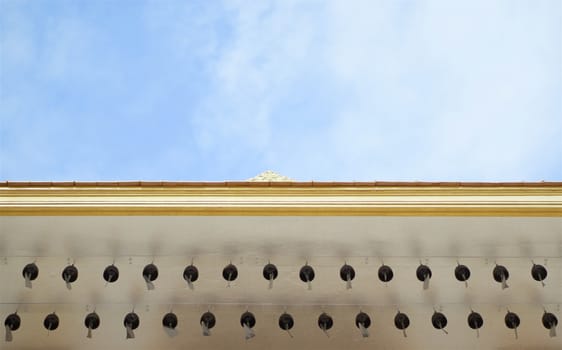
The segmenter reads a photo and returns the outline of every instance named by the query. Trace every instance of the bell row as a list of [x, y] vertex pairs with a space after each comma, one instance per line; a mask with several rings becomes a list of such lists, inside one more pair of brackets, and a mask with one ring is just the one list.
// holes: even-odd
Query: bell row
[[[149, 290], [154, 289], [154, 281], [158, 278], [159, 270], [155, 264], [151, 263], [143, 267], [142, 276]], [[505, 266], [496, 264], [492, 271], [492, 276], [495, 281], [501, 284], [502, 289], [508, 288], [509, 271]], [[22, 274], [25, 280], [25, 287], [32, 288], [32, 282], [39, 277], [39, 267], [34, 263], [29, 263], [23, 269]], [[345, 283], [347, 289], [352, 289], [352, 282], [356, 276], [355, 269], [346, 263], [340, 268], [339, 275], [340, 279]], [[423, 283], [423, 289], [428, 289], [430, 280], [432, 276], [432, 270], [428, 265], [420, 264], [417, 268], [415, 274], [418, 280]], [[68, 289], [72, 289], [72, 285], [78, 278], [78, 268], [73, 264], [65, 267], [61, 275]], [[194, 289], [194, 284], [199, 278], [199, 272], [196, 266], [192, 264], [184, 268], [183, 277], [190, 289]], [[306, 264], [299, 270], [299, 277], [301, 281], [307, 284], [309, 290], [312, 289], [312, 282], [315, 278], [315, 269], [310, 265]], [[460, 282], [464, 282], [467, 287], [472, 272], [466, 265], [458, 264], [454, 269], [454, 277]], [[532, 278], [543, 285], [548, 273], [545, 266], [533, 263], [530, 270]], [[279, 274], [277, 267], [271, 263], [267, 263], [263, 269], [263, 278], [269, 282], [270, 290]], [[119, 278], [119, 268], [113, 264], [105, 268], [102, 275], [106, 283], [115, 283]], [[236, 280], [238, 276], [238, 268], [230, 262], [222, 271], [222, 276], [229, 286], [231, 282]], [[390, 282], [394, 276], [394, 272], [390, 266], [383, 264], [378, 268], [378, 278], [384, 283]]]
[[[240, 325], [244, 331], [245, 340], [252, 339], [255, 335], [254, 328], [256, 324], [256, 318], [253, 313], [246, 311], [240, 316]], [[126, 314], [123, 320], [127, 339], [135, 338], [134, 332], [140, 325], [140, 316], [133, 311]], [[13, 340], [12, 332], [17, 331], [22, 323], [21, 317], [15, 312], [6, 317], [4, 324], [6, 332], [5, 341], [9, 342]], [[212, 312], [208, 311], [201, 315], [199, 322], [203, 336], [210, 336], [217, 322], [216, 316]], [[370, 317], [367, 313], [360, 311], [355, 318], [355, 326], [363, 337], [369, 337], [369, 329], [372, 323]], [[176, 313], [170, 312], [163, 316], [162, 321], [163, 330], [170, 336], [177, 335], [178, 319]], [[542, 324], [549, 332], [549, 337], [555, 337], [558, 320], [554, 314], [545, 310], [541, 320]], [[84, 325], [87, 330], [87, 338], [92, 338], [92, 331], [98, 328], [102, 322], [100, 316], [94, 311], [85, 316]], [[430, 319], [432, 326], [436, 329], [448, 334], [446, 327], [448, 323], [447, 317], [442, 312], [434, 311]], [[295, 325], [295, 320], [291, 314], [285, 312], [279, 316], [278, 323], [280, 330], [287, 332], [289, 336], [293, 337], [291, 330]], [[504, 318], [505, 327], [513, 330], [517, 339], [517, 330], [521, 324], [521, 320], [517, 313], [508, 310]], [[329, 337], [328, 331], [334, 326], [334, 319], [328, 313], [324, 312], [319, 315], [317, 322], [317, 327]], [[407, 314], [398, 311], [394, 318], [394, 326], [403, 333], [404, 337], [408, 337], [406, 331], [410, 324], [410, 320]], [[471, 311], [467, 318], [468, 327], [475, 330], [478, 338], [480, 329], [484, 324], [484, 318], [477, 312]], [[59, 328], [60, 318], [56, 313], [50, 313], [44, 318], [43, 325], [49, 332]]]

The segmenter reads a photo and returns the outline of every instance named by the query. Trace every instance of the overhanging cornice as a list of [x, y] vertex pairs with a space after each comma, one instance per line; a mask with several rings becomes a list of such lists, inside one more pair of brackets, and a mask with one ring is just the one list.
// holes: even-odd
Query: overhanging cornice
[[209, 215], [295, 215], [329, 216], [358, 215], [425, 216], [562, 216], [562, 183], [505, 183], [499, 184], [479, 183], [298, 183], [263, 182], [259, 183], [240, 182], [220, 183], [152, 183], [131, 182], [127, 183], [4, 183], [0, 188], [0, 215]]

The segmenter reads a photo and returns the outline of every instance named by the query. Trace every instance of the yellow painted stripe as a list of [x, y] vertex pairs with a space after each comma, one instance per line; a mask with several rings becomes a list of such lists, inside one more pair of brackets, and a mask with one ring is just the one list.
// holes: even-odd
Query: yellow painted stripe
[[562, 207], [528, 207], [520, 206], [498, 207], [430, 207], [426, 206], [420, 207], [297, 207], [270, 207], [266, 206], [248, 207], [160, 207], [141, 206], [129, 207], [95, 206], [43, 207], [39, 206], [27, 207], [10, 206], [0, 208], [0, 216], [322, 216], [511, 216], [534, 217], [562, 217]]

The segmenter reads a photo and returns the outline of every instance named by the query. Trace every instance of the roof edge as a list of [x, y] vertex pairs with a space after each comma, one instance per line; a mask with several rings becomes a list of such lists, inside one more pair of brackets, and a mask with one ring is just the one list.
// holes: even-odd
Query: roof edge
[[95, 182], [67, 181], [53, 182], [5, 181], [0, 183], [0, 188], [132, 188], [136, 187], [165, 188], [199, 188], [203, 187], [212, 188], [246, 187], [251, 188], [268, 187], [291, 188], [324, 188], [331, 187], [335, 188], [352, 187], [445, 187], [449, 188], [456, 187], [489, 188], [508, 187], [512, 188], [521, 187], [543, 188], [546, 187], [562, 187], [562, 182], [551, 182], [547, 181], [533, 182], [429, 182], [419, 181], [411, 182], [389, 181], [357, 182], [340, 182], [318, 181], [299, 182], [287, 181], [265, 181], [261, 182], [245, 181], [228, 181], [210, 182], [188, 181], [109, 181]]

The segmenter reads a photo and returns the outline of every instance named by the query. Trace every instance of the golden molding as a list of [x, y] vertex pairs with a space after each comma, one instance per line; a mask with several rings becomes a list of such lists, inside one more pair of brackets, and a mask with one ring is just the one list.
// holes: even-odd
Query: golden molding
[[562, 186], [526, 187], [342, 187], [250, 187], [246, 186], [221, 188], [213, 187], [130, 187], [50, 187], [0, 187], [0, 216], [32, 215], [209, 215], [304, 216], [389, 216], [562, 216]]
[[0, 208], [0, 216], [496, 216], [519, 217], [562, 217], [562, 208], [534, 207], [382, 207], [366, 208], [332, 207], [327, 208], [317, 207], [300, 208], [296, 207], [287, 208], [271, 207], [250, 207], [246, 208], [234, 207], [121, 207], [99, 206], [78, 206], [76, 207], [6, 207]]

